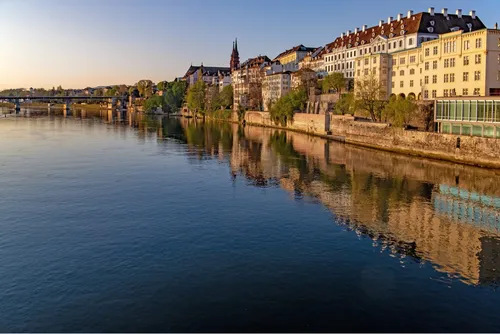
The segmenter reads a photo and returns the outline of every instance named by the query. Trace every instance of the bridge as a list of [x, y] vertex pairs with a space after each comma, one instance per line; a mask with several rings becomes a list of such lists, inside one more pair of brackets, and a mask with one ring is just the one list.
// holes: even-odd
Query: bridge
[[[61, 97], [53, 96], [28, 96], [24, 97], [20, 96], [0, 96], [0, 101], [11, 101], [14, 103], [16, 112], [19, 112], [21, 108], [21, 100], [26, 100], [51, 101], [64, 101], [63, 109], [69, 110], [73, 101], [95, 100], [100, 101], [104, 101], [108, 103], [108, 109], [112, 109], [117, 107], [117, 102], [120, 101], [120, 105], [122, 109], [127, 109], [127, 98], [122, 96], [118, 97], [118, 96], [111, 97], [107, 96], [59, 96]], [[129, 99], [133, 99], [132, 97]]]

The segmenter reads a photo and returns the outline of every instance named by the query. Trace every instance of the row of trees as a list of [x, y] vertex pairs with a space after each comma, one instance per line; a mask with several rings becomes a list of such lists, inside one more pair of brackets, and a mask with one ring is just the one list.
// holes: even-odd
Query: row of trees
[[177, 113], [183, 104], [186, 91], [187, 83], [184, 81], [162, 82], [161, 89], [162, 95], [153, 95], [153, 93], [150, 89], [149, 83], [141, 83], [142, 79], [138, 84], [137, 88], [140, 95], [144, 95], [147, 96], [143, 104], [144, 111], [149, 112], [158, 108], [161, 108], [163, 112], [172, 113]]
[[199, 113], [204, 114], [208, 112], [213, 112], [220, 110], [231, 109], [233, 102], [233, 90], [232, 85], [227, 85], [220, 91], [218, 86], [207, 86], [203, 80], [199, 80], [188, 89], [186, 99], [188, 108], [193, 111]]

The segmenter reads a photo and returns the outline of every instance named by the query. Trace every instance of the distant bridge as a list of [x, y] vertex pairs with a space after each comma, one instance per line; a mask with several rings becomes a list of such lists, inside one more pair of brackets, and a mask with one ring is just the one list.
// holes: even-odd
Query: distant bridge
[[21, 110], [20, 109], [21, 100], [32, 100], [55, 101], [63, 101], [64, 103], [63, 108], [69, 111], [72, 101], [91, 100], [106, 101], [108, 104], [108, 108], [112, 109], [117, 106], [117, 102], [120, 101], [120, 106], [123, 108], [127, 108], [127, 98], [123, 97], [96, 96], [24, 96], [26, 97], [18, 96], [0, 96], [0, 101], [12, 101], [15, 105], [16, 112]]

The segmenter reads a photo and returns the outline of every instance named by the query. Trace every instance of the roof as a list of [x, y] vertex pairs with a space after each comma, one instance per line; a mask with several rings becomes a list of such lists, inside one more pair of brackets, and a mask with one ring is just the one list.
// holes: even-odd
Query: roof
[[462, 15], [460, 19], [457, 14], [449, 14], [445, 17], [443, 13], [436, 13], [433, 15], [427, 12], [420, 12], [409, 17], [407, 16], [402, 17], [401, 20], [393, 20], [384, 24], [375, 26], [341, 37], [337, 37], [333, 42], [327, 45], [332, 49], [344, 47], [349, 48], [371, 43], [376, 37], [381, 36], [387, 38], [394, 38], [406, 34], [422, 33], [435, 34], [443, 34], [458, 30], [471, 31], [480, 30], [486, 27], [476, 15], [474, 19], [469, 15]]
[[250, 58], [241, 64], [240, 64], [239, 68], [248, 67], [250, 68], [259, 67], [263, 64], [271, 61], [268, 57], [264, 55], [265, 56], [259, 56], [254, 58]]
[[296, 46], [281, 53], [273, 59], [276, 60], [290, 54], [301, 51], [312, 52], [317, 48], [314, 47], [305, 47], [303, 44]]
[[191, 65], [186, 72], [186, 73], [183, 78], [186, 78], [202, 68], [203, 70], [203, 75], [218, 75], [219, 71], [223, 74], [225, 74], [229, 75], [230, 71], [230, 67], [221, 67], [205, 66], [203, 65], [199, 66], [195, 66]]

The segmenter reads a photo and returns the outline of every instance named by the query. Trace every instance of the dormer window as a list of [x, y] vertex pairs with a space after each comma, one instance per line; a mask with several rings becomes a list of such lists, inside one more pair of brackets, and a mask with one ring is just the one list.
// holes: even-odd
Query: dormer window
[[435, 25], [435, 21], [433, 20], [432, 20], [429, 22], [431, 26], [434, 26]]
[[434, 28], [433, 27], [429, 27], [427, 28], [428, 32], [433, 33], [434, 32]]

